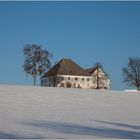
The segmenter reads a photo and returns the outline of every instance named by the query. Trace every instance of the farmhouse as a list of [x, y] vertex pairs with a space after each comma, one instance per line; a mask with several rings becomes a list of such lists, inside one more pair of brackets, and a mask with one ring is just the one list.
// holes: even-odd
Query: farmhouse
[[[108, 77], [102, 69], [94, 68], [88, 69], [84, 69], [80, 66], [70, 59], [61, 59], [58, 63], [51, 68], [46, 74], [41, 77], [41, 86], [58, 87], [64, 87], [71, 88], [69, 87], [78, 88], [95, 88], [110, 89], [110, 81]], [[96, 75], [98, 71], [98, 78]]]

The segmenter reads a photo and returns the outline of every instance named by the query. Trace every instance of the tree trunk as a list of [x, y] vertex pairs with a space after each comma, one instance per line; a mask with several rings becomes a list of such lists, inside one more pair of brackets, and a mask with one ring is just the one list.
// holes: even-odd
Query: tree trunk
[[137, 86], [137, 90], [140, 91], [140, 86]]
[[36, 84], [36, 76], [35, 74], [34, 81], [34, 87]]
[[98, 67], [97, 69], [97, 89], [99, 89], [99, 74], [98, 76], [99, 72]]

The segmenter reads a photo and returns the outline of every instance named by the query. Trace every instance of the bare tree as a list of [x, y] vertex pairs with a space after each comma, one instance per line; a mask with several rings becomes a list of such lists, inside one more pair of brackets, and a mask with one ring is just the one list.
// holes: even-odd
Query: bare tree
[[30, 45], [29, 43], [29, 45], [25, 45], [25, 48], [24, 46], [23, 51], [25, 59], [23, 67], [23, 69], [27, 76], [31, 75], [33, 77], [34, 81], [34, 87], [36, 83], [36, 79], [38, 75], [40, 75], [44, 74], [45, 70], [46, 71], [49, 67], [50, 69], [51, 63], [49, 59], [51, 55], [47, 50], [43, 50], [41, 47], [41, 46], [34, 44]]
[[127, 66], [122, 68], [122, 70], [123, 74], [122, 72], [124, 80], [123, 82], [124, 82], [129, 86], [133, 86], [137, 88], [137, 90], [140, 90], [140, 58], [131, 58], [130, 56]]
[[[104, 81], [106, 80], [107, 82], [107, 78], [108, 76], [104, 71], [104, 69], [102, 65], [98, 62], [95, 64], [95, 69], [97, 70], [96, 77], [96, 81], [97, 85], [96, 89], [98, 89], [103, 88], [99, 86], [102, 86], [100, 85], [104, 86]], [[101, 73], [100, 71], [101, 70], [105, 73]], [[106, 88], [108, 87], [103, 87], [105, 88]]]

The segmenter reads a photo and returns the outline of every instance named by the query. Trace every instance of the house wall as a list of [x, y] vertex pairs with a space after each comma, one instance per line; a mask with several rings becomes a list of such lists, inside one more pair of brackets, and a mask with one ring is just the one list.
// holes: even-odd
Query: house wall
[[[98, 70], [94, 71], [95, 72], [90, 75], [92, 76], [79, 76], [65, 75], [61, 75], [46, 77], [41, 79], [41, 86], [58, 87], [65, 87], [82, 88], [91, 88], [96, 89], [97, 87], [97, 71]], [[99, 74], [98, 72], [99, 78], [99, 88], [104, 89], [110, 89], [110, 81], [109, 79], [104, 72], [100, 69], [99, 70]]]
[[[103, 89], [108, 88], [106, 89], [110, 89], [110, 80], [103, 71], [99, 68], [98, 74], [99, 78], [99, 87]], [[97, 88], [97, 71], [98, 70], [94, 71], [95, 72], [90, 75], [93, 77], [93, 80], [96, 85]]]
[[44, 78], [41, 79], [41, 86], [45, 86], [56, 87], [66, 87], [81, 88], [95, 88], [96, 85], [93, 82], [93, 77], [89, 76], [79, 76], [63, 75], [58, 75], [56, 76], [52, 76]]

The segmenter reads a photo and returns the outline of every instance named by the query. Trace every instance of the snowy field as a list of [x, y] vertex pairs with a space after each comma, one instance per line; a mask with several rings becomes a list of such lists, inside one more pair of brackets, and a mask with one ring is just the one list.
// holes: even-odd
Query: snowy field
[[61, 139], [65, 138], [74, 139], [86, 139], [90, 138], [93, 139], [102, 138], [106, 139], [110, 138], [113, 139], [117, 138], [126, 139], [140, 139], [140, 92], [133, 92], [105, 91], [99, 91], [87, 89], [71, 89], [55, 88], [37, 87], [15, 86], [11, 86], [1, 85], [0, 88], [0, 139], [15, 139], [13, 138], [22, 139], [39, 139], [43, 138], [47, 139]]

